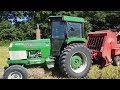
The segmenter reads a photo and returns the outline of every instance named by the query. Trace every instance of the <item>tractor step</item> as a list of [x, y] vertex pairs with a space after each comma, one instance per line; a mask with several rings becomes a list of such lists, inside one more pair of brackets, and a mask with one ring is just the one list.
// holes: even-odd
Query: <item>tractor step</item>
[[54, 68], [55, 64], [55, 62], [54, 58], [48, 58], [46, 61], [47, 66], [50, 70], [50, 68]]

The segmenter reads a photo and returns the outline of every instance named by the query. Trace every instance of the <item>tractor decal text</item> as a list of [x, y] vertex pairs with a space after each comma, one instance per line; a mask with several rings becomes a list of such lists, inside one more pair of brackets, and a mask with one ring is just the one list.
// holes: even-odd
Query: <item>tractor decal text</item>
[[15, 45], [25, 45], [22, 43], [15, 43]]
[[37, 46], [36, 44], [30, 44], [26, 43], [28, 44], [24, 44], [25, 47]]

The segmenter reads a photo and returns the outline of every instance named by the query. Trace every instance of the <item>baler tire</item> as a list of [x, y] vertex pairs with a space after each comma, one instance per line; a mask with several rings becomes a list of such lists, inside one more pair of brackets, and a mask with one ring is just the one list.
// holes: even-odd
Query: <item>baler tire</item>
[[[19, 75], [19, 77], [21, 77], [21, 78], [18, 78], [18, 79], [27, 79], [28, 78], [28, 72], [27, 71], [26, 68], [24, 68], [23, 66], [20, 66], [20, 65], [13, 65], [7, 68], [7, 69], [4, 71], [3, 79], [17, 79], [17, 78], [15, 78], [15, 76], [14, 76], [14, 78], [12, 78], [13, 76], [12, 75]], [[11, 74], [11, 77], [10, 77]], [[18, 77], [18, 76], [17, 77]]]
[[116, 66], [120, 66], [120, 56], [115, 56], [113, 59], [113, 65]]
[[[64, 75], [68, 77], [79, 78], [85, 77], [89, 71], [92, 64], [92, 62], [91, 53], [90, 53], [88, 48], [83, 45], [79, 44], [74, 43], [76, 44], [71, 44], [65, 48], [64, 49], [62, 52], [61, 56], [60, 54], [59, 65], [60, 69], [63, 74]], [[79, 60], [81, 60], [83, 64], [85, 63], [86, 66], [85, 67], [81, 65], [79, 66], [77, 63], [78, 67], [73, 69], [72, 66], [72, 64], [71, 62], [75, 60], [71, 58], [72, 57], [76, 57], [76, 55], [79, 59], [78, 55], [79, 57], [79, 55], [82, 56], [82, 59]], [[76, 66], [77, 65], [73, 65], [75, 68]], [[85, 68], [82, 70], [83, 67]], [[74, 59], [76, 60], [78, 59]], [[78, 62], [79, 64], [79, 61]]]

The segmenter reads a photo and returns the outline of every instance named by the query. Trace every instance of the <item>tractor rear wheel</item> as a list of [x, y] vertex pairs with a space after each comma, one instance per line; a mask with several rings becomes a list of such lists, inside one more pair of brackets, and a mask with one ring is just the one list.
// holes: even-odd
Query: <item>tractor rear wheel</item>
[[92, 64], [91, 54], [90, 53], [88, 49], [88, 48], [83, 45], [79, 44], [71, 44], [68, 46], [63, 50], [61, 55], [60, 56], [60, 60], [59, 65], [60, 63], [60, 68], [63, 74], [69, 77], [81, 78], [86, 76], [89, 71]]
[[120, 56], [115, 56], [113, 59], [113, 65], [118, 66], [120, 66]]
[[26, 69], [23, 67], [19, 65], [13, 65], [9, 67], [5, 70], [3, 77], [3, 79], [27, 79], [28, 78], [28, 74]]

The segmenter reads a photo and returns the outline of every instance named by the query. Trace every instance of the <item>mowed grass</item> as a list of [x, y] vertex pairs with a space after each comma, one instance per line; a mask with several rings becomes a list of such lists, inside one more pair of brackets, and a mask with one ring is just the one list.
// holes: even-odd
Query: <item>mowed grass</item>
[[[105, 67], [102, 69], [99, 68], [99, 65], [93, 65], [90, 70], [86, 77], [82, 78], [85, 79], [120, 79], [120, 67], [118, 66], [108, 65], [110, 66]], [[30, 68], [29, 70], [28, 68], [29, 79], [70, 79], [68, 78], [63, 77], [58, 68], [54, 68], [49, 70], [50, 69], [42, 68]], [[0, 46], [0, 68], [5, 68], [3, 67], [7, 66], [7, 59], [9, 56], [8, 50], [8, 46]], [[3, 73], [3, 72], [0, 71], [0, 77], [2, 77]], [[71, 78], [74, 79], [78, 79], [76, 78]]]

